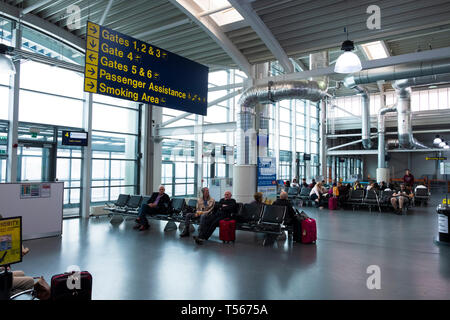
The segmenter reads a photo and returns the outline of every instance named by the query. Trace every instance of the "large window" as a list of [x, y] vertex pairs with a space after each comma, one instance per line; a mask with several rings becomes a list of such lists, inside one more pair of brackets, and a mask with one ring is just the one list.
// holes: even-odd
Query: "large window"
[[138, 175], [138, 161], [139, 115], [141, 110], [139, 105], [122, 100], [102, 96], [98, 95], [94, 95], [92, 126], [93, 130], [92, 135], [92, 181], [91, 185], [92, 189], [91, 198], [91, 203], [103, 203], [109, 201], [115, 201], [120, 193], [131, 194], [135, 194], [139, 193]]

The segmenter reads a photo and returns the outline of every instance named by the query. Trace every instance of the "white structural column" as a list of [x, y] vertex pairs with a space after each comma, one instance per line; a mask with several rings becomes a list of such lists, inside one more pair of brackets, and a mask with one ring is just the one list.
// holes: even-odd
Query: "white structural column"
[[320, 165], [321, 171], [320, 175], [322, 175], [324, 180], [327, 182], [327, 149], [326, 132], [327, 128], [326, 107], [326, 103], [325, 99], [319, 103], [320, 109]]
[[[20, 80], [20, 59], [14, 62], [16, 73], [10, 77], [9, 112], [8, 116], [10, 121], [8, 136], [8, 160], [6, 181], [11, 182], [17, 182], [17, 151], [18, 137], [19, 115]], [[22, 38], [22, 33], [20, 28], [14, 23], [15, 28], [13, 31], [13, 35], [12, 42], [15, 48], [21, 48]]]
[[83, 127], [86, 132], [88, 132], [88, 145], [85, 147], [83, 147], [83, 156], [82, 179], [83, 183], [82, 185], [81, 210], [81, 214], [82, 218], [89, 218], [90, 212], [91, 195], [92, 167], [92, 131], [93, 97], [93, 93], [84, 93], [83, 118]]
[[[194, 139], [195, 139], [194, 146], [195, 161], [195, 165], [197, 184], [198, 189], [203, 187], [203, 150], [204, 134], [202, 129], [203, 123], [203, 117], [199, 115], [195, 116]], [[194, 190], [195, 194], [199, 191], [198, 190]]]
[[150, 143], [150, 149], [148, 155], [148, 162], [146, 179], [142, 181], [147, 181], [147, 194], [151, 194], [152, 192], [157, 191], [160, 184], [161, 184], [162, 152], [162, 139], [156, 137], [157, 135], [157, 127], [161, 124], [162, 120], [163, 110], [161, 107], [148, 105], [151, 109], [152, 116], [151, 114], [152, 123], [149, 129], [151, 132], [151, 136], [147, 138], [146, 143]]
[[204, 11], [192, 1], [186, 0], [168, 0], [183, 12], [209, 34], [212, 39], [226, 52], [246, 75], [251, 77], [251, 65], [245, 57], [236, 47], [210, 16], [200, 16]]
[[237, 0], [228, 0], [233, 6], [243, 17], [250, 25], [267, 47], [272, 53], [279, 62], [283, 68], [286, 73], [290, 73], [294, 72], [294, 67], [292, 63], [287, 55], [279, 43], [275, 38], [272, 33], [251, 6], [250, 2], [246, 2]]
[[151, 136], [152, 126], [152, 114], [151, 105], [145, 104], [147, 105], [142, 105], [142, 112], [141, 123], [139, 124], [141, 128], [141, 148], [138, 152], [142, 155], [139, 159], [140, 163], [140, 190], [138, 190], [139, 194], [148, 194], [147, 190], [149, 189], [148, 186], [149, 166], [148, 164], [153, 160], [150, 153], [151, 147], [151, 142], [152, 134]]

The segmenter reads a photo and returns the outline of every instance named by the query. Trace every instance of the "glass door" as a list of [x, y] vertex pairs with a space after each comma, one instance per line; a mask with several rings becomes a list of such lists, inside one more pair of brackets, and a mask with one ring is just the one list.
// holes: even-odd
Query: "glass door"
[[19, 142], [18, 151], [18, 163], [17, 182], [25, 182], [30, 181], [39, 182], [54, 181], [56, 177], [56, 152], [54, 145], [49, 143], [33, 142], [27, 143]]

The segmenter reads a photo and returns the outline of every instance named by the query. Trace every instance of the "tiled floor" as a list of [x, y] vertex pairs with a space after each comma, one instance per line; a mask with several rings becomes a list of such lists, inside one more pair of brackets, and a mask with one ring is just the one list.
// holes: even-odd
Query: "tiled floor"
[[[450, 299], [450, 247], [436, 245], [433, 240], [437, 233], [437, 215], [434, 208], [439, 199], [434, 198], [428, 207], [414, 207], [407, 216], [399, 216], [389, 213], [354, 211], [302, 208], [318, 221], [318, 241], [316, 245], [293, 244], [286, 241], [278, 241], [271, 247], [262, 246], [263, 236], [249, 232], [238, 231], [236, 243], [226, 245], [219, 242], [217, 230], [209, 242], [199, 248], [191, 238], [178, 238], [179, 231], [163, 232], [164, 222], [152, 221], [150, 230], [143, 232], [133, 231], [134, 220], [128, 220], [117, 226], [110, 225], [108, 217], [64, 220], [63, 237], [34, 240], [25, 243], [31, 250], [22, 263], [13, 267], [32, 275], [44, 275], [47, 280], [54, 274], [66, 271], [72, 264], [91, 272], [94, 278], [93, 299]], [[378, 265], [381, 271], [381, 290], [369, 290], [366, 284], [368, 276], [367, 269], [369, 265]]]

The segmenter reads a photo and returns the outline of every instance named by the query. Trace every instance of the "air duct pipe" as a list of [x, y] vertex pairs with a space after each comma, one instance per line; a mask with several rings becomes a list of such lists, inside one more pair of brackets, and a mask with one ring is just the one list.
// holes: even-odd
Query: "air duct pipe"
[[346, 87], [351, 88], [355, 87], [356, 85], [372, 83], [382, 80], [390, 81], [397, 80], [441, 74], [446, 73], [450, 73], [450, 60], [446, 59], [447, 60], [431, 61], [409, 64], [372, 69], [362, 71], [345, 78], [344, 83]]
[[386, 154], [385, 131], [385, 117], [386, 113], [392, 112], [396, 112], [398, 108], [394, 105], [389, 107], [383, 108], [378, 111], [378, 168], [386, 168], [386, 163], [385, 158]]
[[237, 118], [237, 130], [236, 134], [237, 154], [237, 163], [233, 170], [233, 190], [234, 198], [240, 202], [250, 202], [256, 189], [256, 175], [257, 149], [255, 123], [255, 107], [258, 103], [265, 104], [272, 103], [288, 99], [302, 99], [316, 101], [323, 99], [326, 95], [327, 86], [326, 82], [320, 82], [303, 80], [301, 81], [285, 81], [274, 83], [269, 83], [269, 86], [255, 86], [244, 91], [239, 101], [240, 109]]
[[376, 172], [377, 182], [381, 182], [383, 181], [388, 182], [390, 178], [390, 172], [386, 165], [386, 149], [387, 145], [385, 142], [385, 115], [390, 112], [396, 112], [397, 110], [395, 105], [393, 106], [383, 108], [378, 111], [378, 166]]
[[239, 101], [240, 109], [237, 119], [237, 128], [238, 132], [237, 145], [237, 165], [252, 165], [256, 164], [256, 142], [254, 126], [255, 118], [255, 105], [258, 103], [272, 103], [289, 99], [301, 99], [310, 100], [315, 102], [320, 100], [326, 96], [326, 83], [306, 80], [298, 81], [285, 81], [274, 83], [270, 83], [269, 86], [257, 86], [247, 89], [242, 95]]
[[434, 84], [446, 82], [450, 82], [450, 74], [442, 74], [436, 75], [410, 78], [395, 81], [392, 85], [396, 91], [397, 99], [398, 125], [398, 135], [399, 143], [401, 148], [415, 148], [426, 149], [428, 147], [419, 142], [413, 137], [412, 130], [411, 100], [411, 86]]
[[370, 136], [370, 97], [367, 89], [362, 87], [358, 85], [355, 86], [351, 88], [357, 91], [357, 92], [361, 94], [362, 100], [362, 116], [361, 120], [362, 120], [361, 124], [362, 128], [362, 144], [364, 149], [371, 149], [372, 145], [371, 139]]

